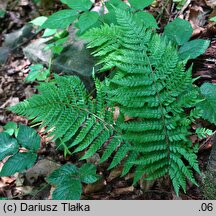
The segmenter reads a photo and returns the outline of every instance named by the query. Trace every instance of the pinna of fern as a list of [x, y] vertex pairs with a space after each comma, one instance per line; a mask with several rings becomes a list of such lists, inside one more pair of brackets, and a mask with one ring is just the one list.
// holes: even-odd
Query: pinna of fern
[[[108, 69], [112, 69], [113, 78], [109, 82], [107, 93], [111, 101], [120, 108], [120, 115], [129, 116], [131, 120], [124, 122], [120, 125], [123, 135], [123, 139], [130, 144], [130, 149], [125, 164], [123, 174], [126, 174], [135, 165], [136, 167], [134, 183], [145, 175], [147, 180], [156, 179], [168, 174], [173, 184], [176, 193], [178, 194], [180, 186], [186, 193], [186, 178], [196, 184], [193, 174], [193, 170], [200, 173], [197, 161], [196, 152], [189, 137], [191, 135], [190, 125], [196, 116], [191, 117], [194, 112], [195, 114], [196, 104], [200, 102], [199, 94], [197, 88], [193, 85], [193, 81], [191, 73], [192, 69], [185, 70], [185, 63], [179, 57], [175, 46], [164, 38], [139, 23], [136, 22], [132, 13], [116, 9], [116, 16], [118, 25], [104, 26], [91, 30], [83, 36], [89, 41], [88, 47], [94, 50], [93, 54], [99, 59], [99, 64], [102, 64], [101, 72]], [[114, 28], [117, 33], [116, 38], [109, 38]], [[191, 108], [189, 115], [185, 112], [185, 108]], [[103, 40], [98, 39], [103, 35]]]
[[[48, 83], [41, 83], [38, 87], [39, 95], [34, 95], [30, 98], [9, 109], [17, 114], [25, 116], [34, 123], [38, 122], [41, 123], [40, 127], [47, 127], [44, 133], [50, 130], [49, 136], [54, 140], [59, 139], [60, 141], [66, 149], [66, 153], [71, 153], [70, 149], [74, 148], [72, 153], [76, 153], [85, 150], [85, 153], [81, 159], [85, 159], [90, 157], [106, 143], [106, 148], [103, 155], [102, 154], [101, 162], [105, 161], [122, 142], [121, 137], [115, 136], [116, 132], [113, 123], [113, 112], [107, 108], [105, 92], [99, 80], [95, 79], [95, 84], [97, 92], [96, 100], [90, 96], [89, 96], [82, 81], [76, 76], [60, 76], [56, 75], [52, 81]], [[115, 157], [112, 164], [115, 165], [120, 161]]]

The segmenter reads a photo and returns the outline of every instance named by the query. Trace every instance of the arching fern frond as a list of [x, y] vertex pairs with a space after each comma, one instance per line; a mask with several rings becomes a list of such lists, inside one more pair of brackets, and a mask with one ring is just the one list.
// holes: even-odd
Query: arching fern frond
[[[190, 125], [196, 116], [194, 108], [200, 100], [198, 92], [194, 86], [190, 68], [185, 72], [185, 63], [180, 59], [176, 48], [164, 38], [155, 33], [136, 22], [132, 13], [116, 9], [116, 16], [118, 24], [116, 27], [119, 36], [115, 43], [118, 44], [118, 50], [114, 47], [109, 47], [109, 52], [105, 52], [106, 56], [103, 55], [103, 50], [107, 50], [107, 45], [105, 42], [97, 43], [97, 35], [89, 35], [90, 47], [95, 48], [94, 55], [101, 58], [100, 63], [104, 64], [101, 71], [112, 68], [114, 75], [109, 84], [107, 92], [111, 101], [120, 108], [121, 115], [125, 116], [129, 116], [131, 120], [121, 123], [122, 136], [124, 140], [130, 144], [129, 154], [125, 163], [124, 175], [128, 172], [134, 164], [136, 167], [134, 182], [138, 181], [144, 175], [148, 180], [159, 178], [164, 175], [169, 174], [177, 195], [180, 187], [185, 191], [186, 189], [186, 178], [195, 183], [192, 170], [199, 172], [196, 156], [189, 138], [190, 132]], [[113, 27], [106, 26], [96, 30], [99, 36], [103, 32], [110, 32]], [[192, 113], [188, 115], [185, 111], [185, 108], [192, 108]]]
[[[79, 152], [85, 150], [86, 152], [81, 159], [85, 159], [90, 157], [106, 143], [108, 147], [102, 159], [108, 158], [121, 143], [123, 139], [115, 138], [115, 130], [113, 126], [113, 122], [111, 122], [113, 114], [106, 106], [106, 96], [103, 88], [99, 80], [95, 80], [96, 86], [97, 96], [95, 99], [89, 97], [84, 85], [77, 76], [57, 76], [49, 83], [41, 83], [38, 87], [39, 94], [35, 95], [13, 107], [10, 108], [10, 110], [20, 115], [26, 116], [26, 117], [34, 122], [41, 122], [41, 127], [45, 126], [47, 130], [52, 129], [49, 136], [53, 136], [52, 140], [61, 139], [61, 143], [69, 142], [69, 149], [73, 147], [74, 149], [73, 153]], [[110, 153], [109, 149], [110, 145], [114, 147]]]

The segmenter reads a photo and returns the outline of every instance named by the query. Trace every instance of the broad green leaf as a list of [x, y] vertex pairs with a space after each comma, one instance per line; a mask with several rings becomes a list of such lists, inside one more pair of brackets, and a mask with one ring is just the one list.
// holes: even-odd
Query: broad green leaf
[[54, 200], [79, 200], [81, 196], [82, 190], [82, 185], [79, 179], [72, 179], [68, 177], [63, 180], [65, 181], [61, 183], [63, 184], [58, 185], [56, 189], [53, 191], [52, 198]]
[[72, 23], [73, 23], [76, 18], [77, 18], [78, 12], [74, 10], [65, 9], [57, 12], [48, 17], [48, 18], [41, 27], [41, 28], [58, 29], [63, 29], [67, 27]]
[[19, 149], [19, 144], [18, 144], [16, 139], [12, 138], [8, 133], [2, 132], [0, 134], [0, 160], [4, 159], [7, 156], [17, 153]]
[[103, 21], [108, 24], [114, 23], [112, 24], [117, 24], [117, 20], [115, 15], [115, 11], [114, 10], [110, 11], [110, 12], [103, 15]]
[[34, 25], [39, 26], [43, 25], [43, 24], [47, 19], [47, 17], [43, 16], [39, 16], [41, 17], [38, 17], [34, 19], [31, 21], [29, 22]]
[[126, 9], [130, 7], [126, 4], [127, 3], [120, 1], [122, 0], [111, 0], [105, 3], [106, 7], [107, 8], [109, 12], [114, 11], [114, 8]]
[[138, 12], [136, 13], [135, 14], [135, 19], [139, 22], [145, 23], [144, 24], [145, 26], [153, 28], [158, 28], [158, 26], [156, 20], [153, 15], [147, 12]]
[[42, 36], [43, 37], [48, 37], [53, 35], [57, 32], [56, 29], [51, 29], [47, 28], [47, 30], [46, 28]]
[[17, 172], [21, 172], [33, 166], [36, 161], [37, 157], [38, 156], [34, 153], [30, 152], [18, 152], [18, 153], [8, 159], [5, 163], [0, 173], [0, 176], [10, 176], [16, 173]]
[[203, 54], [209, 46], [210, 42], [209, 40], [197, 39], [195, 40], [194, 40], [187, 42], [181, 46], [179, 50], [179, 54], [181, 59], [194, 59], [199, 56]]
[[190, 38], [192, 34], [193, 30], [190, 23], [188, 21], [178, 18], [166, 25], [164, 33], [167, 38], [172, 41], [178, 45], [182, 45], [187, 42]]
[[11, 136], [16, 132], [17, 132], [17, 124], [14, 122], [9, 122], [4, 126], [2, 127], [6, 130], [3, 131], [7, 133]]
[[209, 20], [215, 22], [216, 22], [216, 15], [215, 17], [213, 17]]
[[66, 164], [62, 166], [61, 167], [50, 174], [47, 179], [48, 182], [54, 185], [60, 185], [62, 181], [69, 176], [70, 176], [71, 179], [79, 179], [79, 173], [78, 168], [74, 165], [70, 164]]
[[99, 17], [99, 14], [96, 12], [86, 12], [80, 15], [82, 16], [79, 17], [79, 21], [78, 22], [81, 32], [83, 32], [90, 28], [90, 27], [96, 23]]
[[135, 8], [136, 9], [140, 9], [141, 10], [149, 6], [153, 3], [154, 0], [128, 0], [131, 6]]
[[92, 2], [89, 0], [61, 0], [62, 3], [66, 4], [71, 8], [75, 10], [78, 10], [85, 11], [90, 9], [92, 5]]
[[81, 181], [87, 184], [90, 184], [95, 182], [101, 177], [98, 175], [96, 175], [96, 166], [90, 163], [88, 163], [84, 164], [79, 170], [80, 176]]
[[40, 145], [40, 137], [37, 132], [37, 131], [33, 129], [30, 127], [24, 125], [20, 125], [19, 130], [17, 137], [18, 142], [21, 146], [26, 148], [30, 150], [37, 151], [39, 149]]
[[202, 109], [202, 118], [203, 118], [216, 125], [216, 85], [214, 84], [208, 83], [204, 83], [200, 88], [201, 93], [205, 98], [205, 100], [201, 102], [198, 106]]

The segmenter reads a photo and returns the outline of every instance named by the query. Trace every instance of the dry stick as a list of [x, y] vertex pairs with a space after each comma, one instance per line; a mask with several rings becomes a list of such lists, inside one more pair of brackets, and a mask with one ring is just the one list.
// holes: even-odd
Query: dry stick
[[191, 2], [191, 0], [187, 0], [185, 4], [183, 6], [179, 13], [177, 13], [176, 17], [182, 14], [183, 14], [184, 10], [188, 7]]

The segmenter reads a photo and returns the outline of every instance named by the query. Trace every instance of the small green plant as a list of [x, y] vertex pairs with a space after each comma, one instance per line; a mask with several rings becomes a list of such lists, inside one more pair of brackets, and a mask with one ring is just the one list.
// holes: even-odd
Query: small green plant
[[184, 60], [194, 59], [204, 53], [207, 48], [209, 47], [210, 41], [208, 40], [201, 39], [197, 39], [189, 41], [192, 35], [193, 31], [191, 24], [188, 21], [178, 18], [173, 21], [167, 24], [165, 28], [164, 35], [170, 41], [171, 41], [179, 47], [178, 53], [180, 58]]
[[32, 65], [29, 67], [30, 71], [28, 75], [25, 79], [25, 81], [30, 82], [37, 81], [35, 80], [39, 81], [43, 81], [47, 79], [50, 75], [50, 70], [48, 69], [44, 69], [44, 66], [41, 64], [34, 64], [36, 65]]
[[[0, 156], [0, 160], [2, 160], [9, 156], [3, 166], [0, 173], [0, 176], [8, 176], [12, 175], [17, 172], [21, 172], [33, 166], [35, 163], [37, 159], [37, 153], [36, 153], [40, 146], [40, 138], [36, 131], [28, 126], [22, 125], [18, 126], [18, 133], [15, 133], [16, 137], [8, 135], [13, 134], [11, 129], [15, 130], [16, 132], [17, 128], [13, 127], [15, 126], [15, 124], [10, 123], [10, 125], [6, 125], [5, 128], [6, 128], [6, 132], [1, 132], [0, 135], [0, 143], [1, 147]], [[23, 152], [23, 148], [25, 149]], [[22, 147], [22, 152], [21, 150]]]
[[78, 169], [75, 165], [70, 164], [66, 164], [62, 166], [57, 170], [56, 170], [48, 176], [47, 180], [50, 184], [55, 186], [56, 188], [53, 192], [52, 197], [53, 199], [64, 200], [76, 200], [80, 199], [82, 191], [82, 183], [89, 184], [91, 184], [97, 181], [100, 177], [100, 176], [96, 174], [96, 168], [93, 164], [87, 163], [86, 163]]

